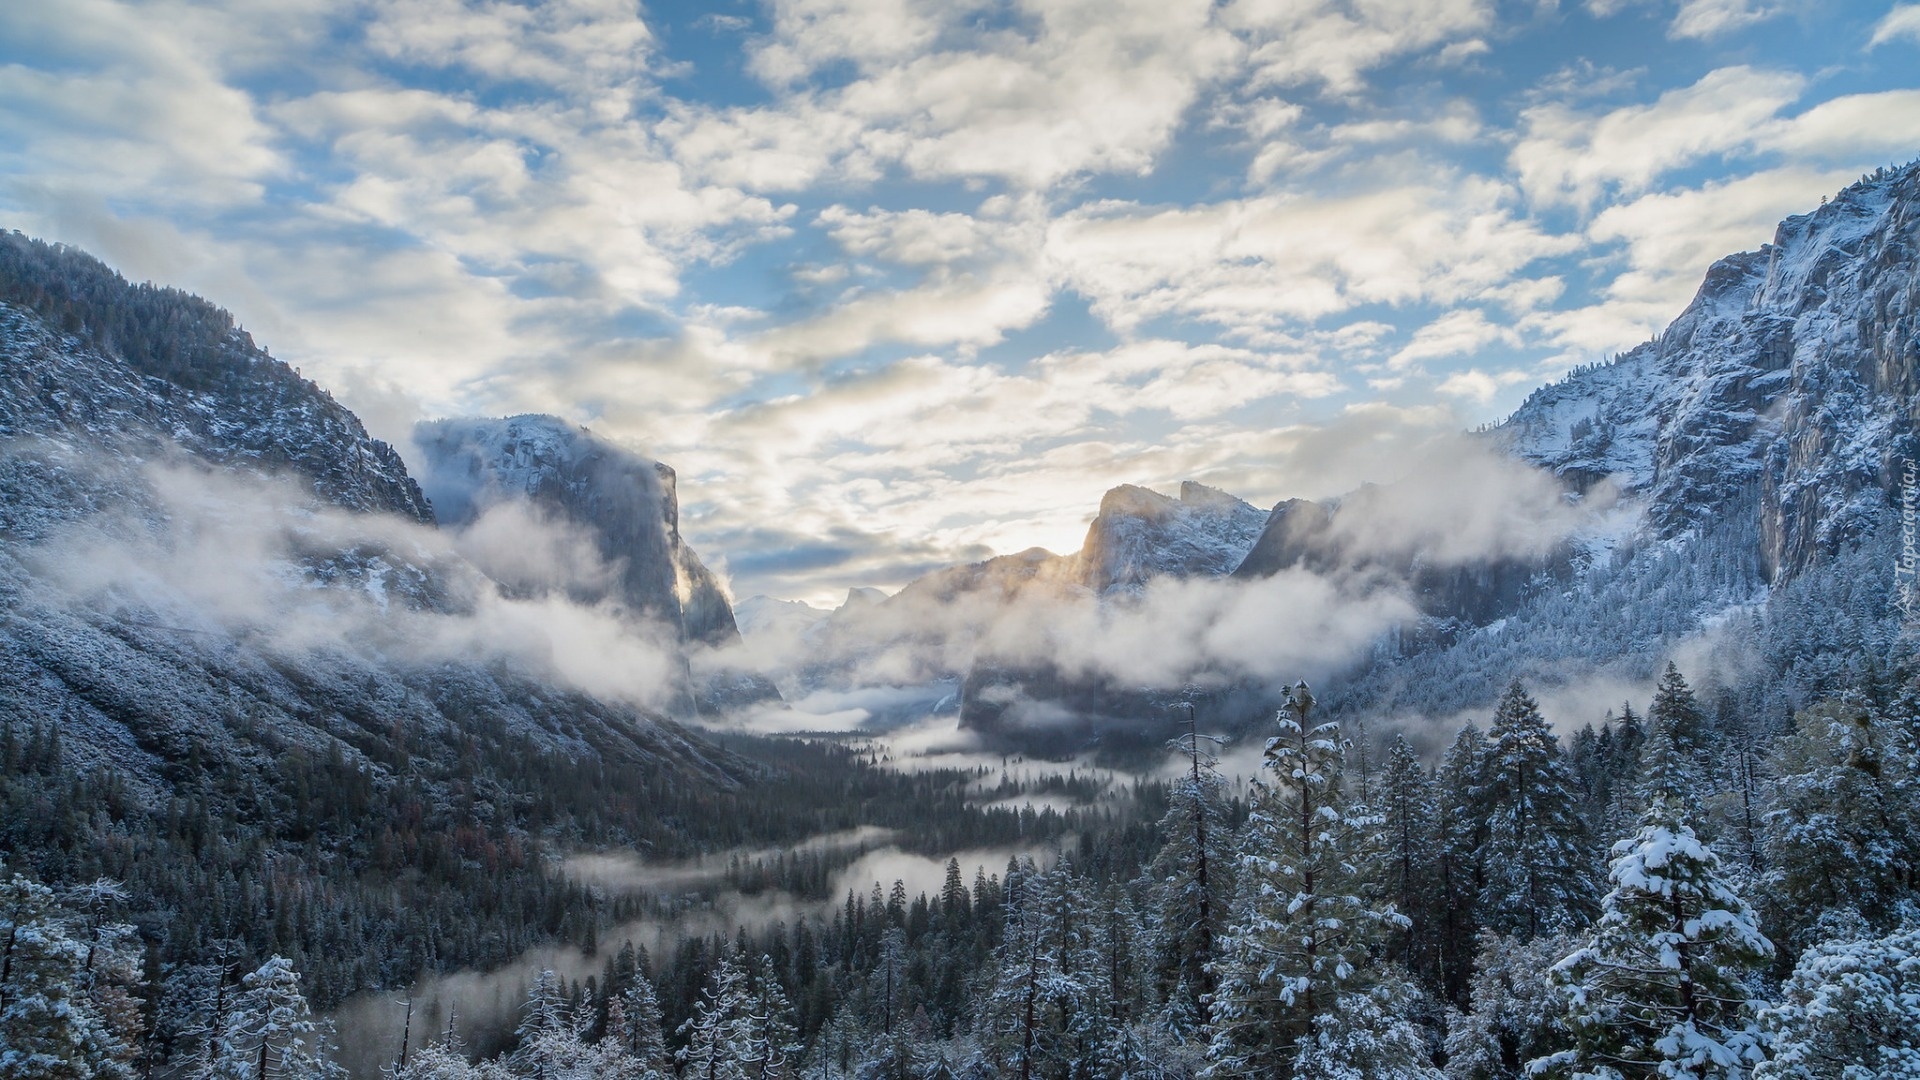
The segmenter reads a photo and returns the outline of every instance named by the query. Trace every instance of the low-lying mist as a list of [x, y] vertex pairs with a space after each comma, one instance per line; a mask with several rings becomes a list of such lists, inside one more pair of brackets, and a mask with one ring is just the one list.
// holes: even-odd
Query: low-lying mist
[[608, 572], [582, 540], [562, 527], [507, 506], [469, 530], [455, 535], [390, 515], [355, 513], [318, 503], [291, 482], [210, 470], [193, 464], [155, 463], [139, 470], [140, 499], [134, 504], [67, 524], [22, 554], [40, 601], [80, 605], [119, 617], [239, 640], [271, 652], [346, 651], [386, 666], [503, 662], [606, 700], [659, 709], [673, 689], [679, 662], [667, 629], [605, 603], [585, 604], [570, 598], [579, 584], [603, 579]]

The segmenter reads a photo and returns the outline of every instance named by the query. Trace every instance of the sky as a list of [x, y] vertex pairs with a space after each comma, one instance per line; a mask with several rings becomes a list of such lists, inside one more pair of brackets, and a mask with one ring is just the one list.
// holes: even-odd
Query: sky
[[1263, 506], [1402, 476], [1427, 437], [1499, 419], [1542, 382], [1640, 343], [1681, 311], [1712, 259], [1767, 242], [1775, 225], [1875, 168], [1920, 158], [1920, 3], [1783, 0], [776, 0], [699, 4], [476, 0], [35, 0], [0, 5], [0, 226], [86, 248], [126, 274], [204, 294], [398, 445], [420, 417], [554, 412], [677, 468], [685, 534], [735, 591], [831, 603], [850, 586], [897, 587], [930, 568], [1038, 546], [1073, 551], [1107, 487], [1205, 481]]

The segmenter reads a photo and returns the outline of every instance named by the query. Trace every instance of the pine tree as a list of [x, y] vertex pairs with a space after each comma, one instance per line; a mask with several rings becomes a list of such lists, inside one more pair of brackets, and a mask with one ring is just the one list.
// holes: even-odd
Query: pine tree
[[742, 1063], [747, 1074], [755, 1080], [770, 1080], [787, 1075], [799, 1048], [792, 1015], [792, 1006], [779, 982], [774, 962], [770, 956], [764, 954], [753, 970], [748, 987], [748, 1011], [745, 1018], [746, 1058]]
[[1436, 940], [1442, 983], [1448, 998], [1462, 1007], [1467, 1003], [1480, 923], [1476, 905], [1486, 882], [1485, 857], [1492, 798], [1487, 779], [1490, 751], [1484, 736], [1471, 722], [1462, 728], [1442, 760], [1435, 782], [1439, 813], [1436, 883], [1439, 915]]
[[1518, 1080], [1529, 1061], [1553, 1052], [1568, 1040], [1556, 989], [1548, 975], [1550, 968], [1578, 944], [1568, 936], [1543, 936], [1527, 942], [1490, 933], [1483, 934], [1472, 985], [1471, 1011], [1454, 1015], [1448, 1029], [1446, 1074], [1452, 1080]]
[[652, 983], [643, 972], [636, 971], [627, 986], [612, 1003], [618, 1006], [617, 1014], [610, 1006], [607, 1035], [631, 1057], [656, 1073], [670, 1074], [672, 1070], [671, 1056], [666, 1047], [661, 1009]]
[[1878, 930], [1893, 926], [1901, 903], [1920, 892], [1920, 781], [1900, 746], [1898, 727], [1857, 699], [1823, 704], [1800, 715], [1794, 734], [1780, 740], [1768, 767], [1778, 778], [1764, 818], [1765, 889], [1788, 930], [1803, 927], [1819, 912], [1851, 907]]
[[682, 1080], [753, 1080], [746, 1064], [754, 1055], [749, 978], [731, 955], [722, 955], [712, 969], [691, 1015], [678, 1031], [686, 1043], [677, 1055]]
[[1253, 810], [1245, 826], [1232, 921], [1222, 946], [1208, 1077], [1357, 1077], [1431, 1076], [1419, 1042], [1400, 1013], [1405, 991], [1379, 957], [1387, 930], [1406, 927], [1405, 918], [1368, 902], [1362, 860], [1367, 826], [1346, 814], [1342, 778], [1345, 750], [1337, 724], [1313, 724], [1311, 692], [1303, 682], [1294, 687], [1265, 753], [1269, 779], [1255, 786]]
[[1384, 891], [1409, 922], [1407, 929], [1397, 934], [1401, 946], [1394, 950], [1408, 969], [1435, 979], [1439, 977], [1436, 882], [1438, 810], [1434, 786], [1405, 737], [1397, 734], [1389, 749], [1386, 769], [1380, 783], [1379, 805], [1384, 853]]
[[1486, 852], [1486, 882], [1477, 904], [1484, 925], [1498, 932], [1530, 937], [1585, 925], [1591, 918], [1594, 892], [1584, 826], [1578, 811], [1579, 795], [1553, 733], [1522, 685], [1515, 679], [1504, 693], [1491, 728], [1487, 778], [1491, 799]]
[[1588, 942], [1552, 968], [1577, 1047], [1538, 1059], [1537, 1068], [1580, 1077], [1742, 1077], [1765, 1056], [1746, 978], [1770, 960], [1774, 952], [1747, 905], [1726, 883], [1715, 854], [1698, 840], [1686, 819], [1680, 790], [1656, 785], [1638, 835], [1615, 845], [1610, 875], [1613, 886]]
[[25, 1080], [89, 1080], [100, 1070], [124, 1070], [118, 1041], [88, 998], [82, 985], [87, 946], [70, 932], [69, 913], [60, 907], [52, 890], [19, 874], [0, 878], [0, 1075]]
[[1754, 1070], [1755, 1080], [1865, 1080], [1869, 1078], [1920, 1077], [1920, 926], [1910, 926], [1877, 939], [1864, 924], [1857, 921], [1852, 933], [1821, 942], [1803, 953], [1780, 993], [1780, 1003], [1762, 1012], [1762, 1021], [1773, 1040], [1773, 1058]]
[[1189, 731], [1172, 745], [1189, 760], [1187, 771], [1169, 791], [1169, 809], [1158, 825], [1163, 844], [1148, 872], [1155, 883], [1155, 969], [1171, 1028], [1206, 1038], [1209, 1025], [1206, 1002], [1214, 990], [1212, 970], [1216, 940], [1223, 929], [1231, 896], [1230, 860], [1221, 856], [1232, 839], [1223, 780], [1196, 724], [1192, 707], [1188, 707]]
[[328, 1056], [331, 1025], [314, 1019], [300, 985], [300, 976], [288, 959], [274, 955], [242, 979], [239, 993], [221, 1024], [213, 1074], [219, 1080], [315, 1080], [346, 1075]]

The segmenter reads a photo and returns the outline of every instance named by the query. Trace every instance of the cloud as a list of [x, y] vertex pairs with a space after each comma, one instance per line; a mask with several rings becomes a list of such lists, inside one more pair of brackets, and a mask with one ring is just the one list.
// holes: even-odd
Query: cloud
[[1491, 28], [1494, 20], [1493, 5], [1482, 0], [1311, 0], [1302, 4], [1272, 0], [1236, 0], [1224, 9], [1222, 20], [1248, 36], [1253, 47], [1248, 61], [1254, 87], [1319, 85], [1332, 94], [1353, 95], [1365, 88], [1364, 74], [1392, 60], [1427, 51], [1444, 44], [1468, 44], [1472, 36]]
[[1605, 286], [1602, 302], [1592, 306], [1540, 315], [1529, 321], [1557, 341], [1592, 354], [1622, 349], [1654, 335], [1693, 297], [1707, 266], [1724, 254], [1753, 249], [1770, 240], [1780, 218], [1812, 205], [1825, 192], [1836, 190], [1854, 177], [1854, 173], [1797, 167], [1758, 172], [1737, 180], [1645, 196], [1607, 208], [1593, 219], [1587, 235], [1598, 244], [1621, 244], [1626, 267]]
[[[785, 3], [776, 7], [774, 35], [754, 56], [755, 70], [786, 91], [772, 106], [678, 110], [667, 132], [681, 160], [720, 182], [750, 184], [757, 190], [789, 190], [832, 173], [865, 181], [896, 165], [921, 178], [991, 177], [1023, 189], [1043, 189], [1090, 171], [1144, 172], [1168, 142], [1202, 87], [1230, 72], [1243, 46], [1211, 18], [1211, 5], [1197, 0], [1164, 3], [1063, 0], [1035, 6], [1006, 28], [946, 34], [970, 10], [898, 3]], [[802, 86], [821, 66], [849, 60], [859, 73], [846, 84], [820, 91]]]
[[[296, 655], [316, 650], [356, 652], [378, 666], [427, 666], [453, 662], [500, 661], [604, 699], [657, 710], [678, 688], [674, 637], [665, 629], [601, 606], [569, 601], [564, 586], [606, 577], [579, 540], [524, 516], [478, 532], [472, 544], [411, 521], [317, 506], [296, 483], [223, 474], [188, 465], [156, 464], [143, 467], [137, 479], [150, 508], [130, 520], [111, 514], [82, 521], [23, 554], [50, 602], [151, 615], [170, 624], [246, 640], [271, 652]], [[515, 578], [507, 592], [476, 569], [477, 559]]]
[[1753, 0], [1683, 0], [1669, 28], [1669, 36], [1677, 40], [1711, 40], [1766, 21], [1782, 13], [1782, 6]]
[[1408, 368], [1422, 360], [1465, 354], [1496, 342], [1511, 345], [1519, 344], [1519, 336], [1513, 329], [1493, 324], [1480, 309], [1462, 308], [1448, 312], [1416, 331], [1412, 340], [1389, 359], [1389, 366], [1396, 370]]
[[1920, 42], [1920, 4], [1900, 4], [1893, 7], [1875, 27], [1868, 47], [1873, 48], [1905, 38]]
[[1509, 189], [1495, 182], [1463, 177], [1450, 188], [1411, 186], [1325, 197], [1265, 197], [1190, 207], [1158, 208], [1111, 202], [1069, 212], [1058, 220], [1049, 238], [1048, 253], [1062, 269], [1067, 285], [1091, 299], [1094, 310], [1123, 334], [1152, 318], [1175, 316], [1212, 323], [1250, 341], [1267, 340], [1275, 331], [1370, 304], [1454, 303], [1500, 285], [1537, 259], [1569, 250], [1571, 240], [1551, 235], [1513, 212]]
[[[250, 95], [228, 84], [218, 62], [194, 32], [205, 27], [200, 20], [98, 0], [83, 0], [75, 5], [6, 5], [0, 12], [0, 33], [14, 50], [32, 51], [44, 66], [0, 65], [0, 167], [17, 184], [43, 185], [70, 194], [83, 191], [153, 206], [198, 206], [256, 202], [288, 164]], [[290, 9], [286, 23], [289, 41], [303, 39], [306, 20]]]
[[1807, 80], [1796, 73], [1764, 70], [1744, 65], [1715, 69], [1690, 86], [1665, 91], [1654, 103], [1619, 108], [1602, 114], [1582, 113], [1552, 102], [1535, 106], [1522, 112], [1523, 134], [1508, 159], [1528, 197], [1539, 203], [1590, 207], [1611, 191], [1634, 192], [1644, 190], [1663, 174], [1706, 157], [1750, 148], [1755, 129], [1771, 121], [1802, 95]]

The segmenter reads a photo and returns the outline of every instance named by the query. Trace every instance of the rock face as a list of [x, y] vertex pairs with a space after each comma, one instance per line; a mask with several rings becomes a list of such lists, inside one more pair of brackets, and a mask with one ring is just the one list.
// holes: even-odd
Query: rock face
[[[215, 755], [271, 791], [289, 748], [323, 756], [337, 752], [380, 785], [404, 767], [431, 790], [475, 746], [503, 761], [549, 753], [665, 768], [729, 785], [753, 770], [646, 709], [589, 696], [503, 654], [465, 656], [458, 637], [402, 657], [420, 643], [404, 627], [481, 631], [474, 604], [493, 584], [440, 543], [431, 506], [397, 454], [326, 393], [256, 347], [224, 311], [178, 291], [130, 284], [89, 256], [11, 234], [0, 237], [0, 727], [58, 723], [63, 752], [79, 766], [114, 770], [137, 796], [160, 800], [197, 778], [193, 762]], [[731, 626], [730, 616], [688, 604], [693, 624], [714, 635]], [[330, 636], [341, 625], [396, 628], [379, 643]], [[277, 590], [278, 610], [244, 610], [260, 581]], [[499, 777], [464, 780], [494, 791]]]
[[1734, 514], [1753, 531], [1763, 571], [1771, 583], [1791, 579], [1866, 530], [1896, 485], [1901, 462], [1911, 455], [1920, 347], [1920, 169], [1912, 165], [1862, 180], [1815, 211], [1782, 221], [1771, 245], [1714, 263], [1690, 306], [1659, 336], [1610, 363], [1581, 370], [1533, 395], [1494, 435], [1508, 450], [1561, 476], [1577, 491], [1606, 475], [1646, 501], [1651, 525], [1665, 539], [1694, 531], [1712, 517]]
[[[610, 596], [634, 619], [653, 619], [667, 626], [683, 647], [728, 648], [741, 643], [734, 615], [720, 582], [680, 536], [676, 476], [669, 466], [638, 456], [556, 416], [524, 415], [502, 419], [463, 418], [423, 422], [413, 436], [421, 455], [421, 478], [447, 528], [468, 527], [487, 510], [503, 503], [520, 503], [553, 520], [584, 530], [614, 574]], [[780, 699], [772, 684], [752, 674], [731, 673], [703, 682], [694, 692], [703, 708], [714, 709]], [[576, 594], [576, 598], [594, 603], [607, 597]]]
[[1138, 592], [1155, 577], [1219, 576], [1230, 573], [1242, 562], [1267, 523], [1268, 514], [1225, 492], [1191, 481], [1184, 481], [1176, 499], [1133, 485], [1123, 485], [1108, 491], [1074, 561], [1075, 575], [1081, 585], [1098, 593]]
[[1546, 683], [1591, 677], [1636, 681], [1683, 640], [1709, 632], [1738, 709], [1776, 722], [1814, 696], [1897, 660], [1900, 614], [1892, 608], [1900, 472], [1913, 455], [1920, 324], [1920, 164], [1867, 176], [1813, 211], [1781, 222], [1772, 244], [1713, 263], [1691, 303], [1660, 335], [1608, 363], [1589, 366], [1539, 390], [1487, 436], [1508, 453], [1551, 472], [1576, 496], [1606, 479], [1641, 516], [1638, 527], [1613, 537], [1577, 536], [1569, 574], [1490, 610], [1492, 622], [1412, 643], [1358, 673], [1345, 690], [1354, 707], [1445, 714], [1486, 705], [1491, 688], [1514, 676]]

